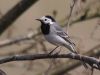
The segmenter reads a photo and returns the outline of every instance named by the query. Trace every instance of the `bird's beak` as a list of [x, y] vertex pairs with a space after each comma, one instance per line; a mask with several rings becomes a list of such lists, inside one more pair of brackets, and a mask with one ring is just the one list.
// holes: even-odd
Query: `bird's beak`
[[34, 20], [41, 21], [41, 19], [40, 19], [36, 19]]

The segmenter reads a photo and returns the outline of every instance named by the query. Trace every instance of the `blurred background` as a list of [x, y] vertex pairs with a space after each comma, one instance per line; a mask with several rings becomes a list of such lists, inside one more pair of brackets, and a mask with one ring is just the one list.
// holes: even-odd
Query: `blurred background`
[[[45, 15], [50, 15], [54, 17], [57, 21], [63, 28], [65, 31], [66, 33], [68, 18], [70, 14], [71, 7], [73, 4], [73, 0], [26, 0], [0, 0], [0, 56], [12, 55], [19, 54], [31, 54], [48, 53], [56, 46], [52, 45], [46, 41], [41, 33], [40, 28], [40, 22], [39, 22], [34, 19], [39, 18]], [[100, 0], [76, 0], [76, 2], [73, 8], [73, 9], [70, 20], [70, 25], [68, 29], [68, 33], [71, 38], [76, 45], [76, 47], [77, 51], [81, 54], [85, 54], [91, 56], [95, 56], [93, 57], [99, 58], [100, 54]], [[85, 70], [85, 68], [84, 67], [80, 65], [79, 61], [77, 61], [70, 59], [42, 59], [44, 60], [26, 61], [16, 61], [3, 64], [0, 65], [0, 69], [4, 71], [7, 75], [78, 75], [76, 74], [85, 75], [89, 75], [90, 70]], [[35, 36], [31, 38], [27, 40], [28, 39], [13, 42], [14, 40], [29, 36], [30, 36], [33, 35]], [[67, 49], [62, 47], [60, 53], [65, 53], [69, 52]], [[100, 71], [96, 70], [94, 70], [94, 74], [96, 75], [100, 75]], [[59, 47], [58, 49], [55, 51], [59, 51]]]

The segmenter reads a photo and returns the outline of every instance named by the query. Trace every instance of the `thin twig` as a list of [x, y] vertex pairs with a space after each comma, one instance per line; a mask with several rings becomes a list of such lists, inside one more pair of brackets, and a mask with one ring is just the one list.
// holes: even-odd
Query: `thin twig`
[[34, 31], [35, 32], [30, 32], [30, 33], [24, 36], [20, 36], [15, 38], [8, 39], [1, 41], [0, 42], [0, 48], [3, 47], [14, 44], [18, 43], [22, 41], [30, 40], [34, 38], [35, 37], [40, 34], [40, 32]]
[[68, 17], [68, 20], [66, 26], [67, 24], [67, 33], [68, 35], [68, 31], [70, 23], [72, 12], [74, 7], [77, 0], [73, 0], [73, 3], [70, 7], [70, 13]]
[[44, 75], [50, 75], [48, 73], [52, 67], [53, 63], [53, 60], [51, 60], [51, 61], [48, 68], [44, 73]]
[[96, 31], [100, 26], [100, 20], [99, 18], [98, 22], [97, 26], [96, 24], [90, 35], [90, 39], [91, 38], [95, 40], [100, 41], [100, 39], [95, 38], [94, 36], [96, 32]]

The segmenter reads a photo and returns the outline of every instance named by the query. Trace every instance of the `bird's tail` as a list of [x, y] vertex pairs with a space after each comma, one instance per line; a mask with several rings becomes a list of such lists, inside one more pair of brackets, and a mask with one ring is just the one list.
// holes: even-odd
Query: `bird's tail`
[[[74, 46], [72, 45], [68, 45], [70, 46], [66, 46], [70, 51], [76, 54], [79, 54], [76, 50]], [[85, 62], [81, 62], [86, 69], [88, 68], [87, 64]]]
[[78, 54], [78, 53], [75, 48], [73, 44], [70, 44], [65, 46], [67, 48], [72, 52]]

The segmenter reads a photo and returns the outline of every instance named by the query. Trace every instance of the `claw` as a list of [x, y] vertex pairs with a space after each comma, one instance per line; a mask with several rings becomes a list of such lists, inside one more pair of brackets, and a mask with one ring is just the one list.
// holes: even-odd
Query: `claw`
[[60, 53], [61, 49], [59, 51], [54, 54], [54, 55], [58, 55]]

